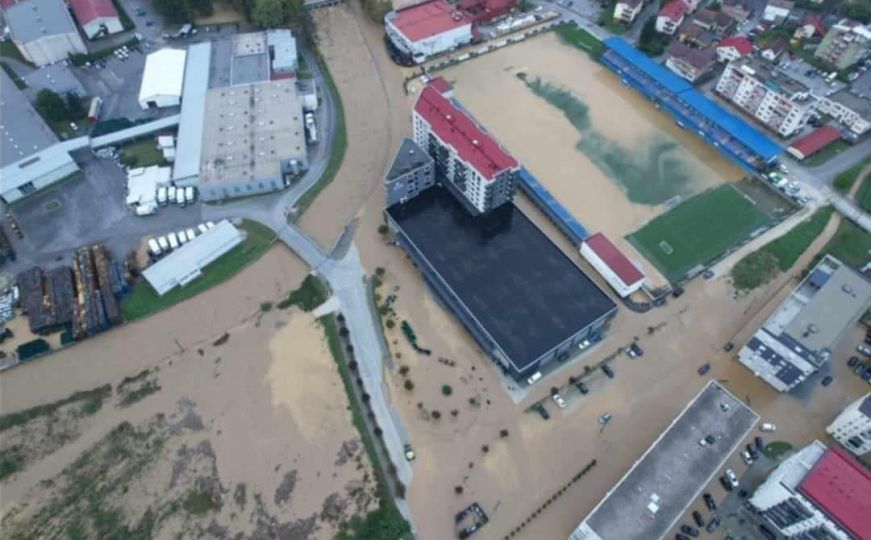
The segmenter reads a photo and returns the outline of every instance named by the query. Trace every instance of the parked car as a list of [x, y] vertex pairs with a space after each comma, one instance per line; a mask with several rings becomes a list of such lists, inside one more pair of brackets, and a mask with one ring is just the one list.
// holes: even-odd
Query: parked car
[[415, 454], [411, 444], [407, 443], [404, 446], [404, 452], [405, 458], [409, 461], [413, 461], [415, 458]]
[[527, 381], [528, 384], [531, 385], [538, 381], [538, 380], [542, 378], [542, 373], [537, 371], [528, 378]]
[[760, 426], [760, 431], [765, 432], [775, 432], [777, 428], [775, 424], [771, 423], [762, 423]]
[[729, 352], [734, 349], [734, 344], [731, 342], [727, 342], [724, 346], [724, 350], [725, 352]]
[[759, 453], [752, 443], [747, 443], [746, 446], [746, 450], [750, 455], [753, 461], [755, 461], [758, 457]]
[[710, 368], [710, 364], [706, 363], [699, 367], [697, 371], [698, 375], [703, 376], [709, 372]]
[[821, 384], [824, 388], [828, 386], [833, 382], [833, 378], [831, 375], [827, 375], [822, 379]]
[[856, 350], [862, 354], [867, 357], [871, 356], [871, 348], [863, 344], [857, 347]]
[[672, 290], [672, 295], [674, 298], [678, 298], [683, 295], [685, 291], [684, 291], [683, 287], [679, 286], [677, 286]]
[[688, 535], [692, 537], [699, 537], [699, 530], [689, 525], [683, 524], [680, 528], [681, 532]]
[[703, 499], [707, 508], [712, 511], [714, 511], [718, 508], [715, 500], [710, 493], [703, 493]]
[[707, 525], [706, 530], [709, 533], [713, 533], [719, 528], [720, 524], [720, 520], [718, 516], [714, 515]]
[[719, 476], [719, 480], [721, 484], [726, 491], [732, 491], [733, 487], [728, 479], [724, 476]]
[[745, 464], [749, 466], [753, 463], [753, 460], [750, 454], [750, 453], [745, 450], [741, 452], [741, 456], [742, 460]]
[[613, 379], [615, 375], [614, 372], [611, 367], [607, 364], [603, 364], [601, 367], [602, 370], [608, 378], [612, 378]]
[[689, 538], [685, 535], [680, 533], [676, 533], [675, 536], [675, 540], [689, 540]]
[[737, 477], [732, 469], [726, 469], [725, 474], [733, 488], [737, 488], [739, 486], [739, 482]]
[[701, 528], [705, 526], [705, 522], [703, 517], [701, 513], [699, 511], [695, 510], [692, 513], [692, 517], [697, 526]]
[[858, 364], [860, 363], [860, 359], [856, 356], [851, 356], [848, 361], [847, 363], [848, 367], [853, 368]]
[[562, 409], [566, 408], [566, 404], [565, 400], [561, 397], [559, 393], [552, 394], [552, 398], [556, 403], [560, 409]]
[[852, 372], [857, 375], [861, 374], [865, 368], [865, 363], [861, 361], [858, 361], [852, 368]]
[[586, 395], [589, 391], [587, 387], [583, 382], [579, 381], [575, 382], [575, 386], [579, 391], [581, 394]]
[[641, 357], [644, 353], [642, 349], [636, 344], [638, 343], [634, 343], [629, 346], [628, 351], [628, 355], [633, 358]]
[[544, 406], [544, 405], [539, 403], [536, 407], [537, 411], [544, 420], [549, 420], [550, 416], [549, 412], [547, 410]]
[[606, 412], [602, 414], [599, 418], [599, 423], [603, 425], [604, 425], [610, 422], [612, 418], [611, 414]]

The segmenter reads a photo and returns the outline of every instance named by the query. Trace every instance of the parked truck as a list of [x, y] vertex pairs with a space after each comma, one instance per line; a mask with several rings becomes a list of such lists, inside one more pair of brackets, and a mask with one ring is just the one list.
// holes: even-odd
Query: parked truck
[[318, 140], [317, 126], [315, 119], [314, 114], [310, 112], [306, 112], [304, 117], [305, 123], [305, 131], [307, 140], [309, 144], [317, 144]]

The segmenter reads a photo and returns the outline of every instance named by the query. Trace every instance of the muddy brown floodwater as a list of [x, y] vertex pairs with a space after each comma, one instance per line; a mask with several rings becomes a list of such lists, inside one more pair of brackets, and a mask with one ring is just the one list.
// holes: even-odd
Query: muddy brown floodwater
[[[629, 200], [645, 200], [646, 182], [659, 180], [667, 192], [671, 181], [675, 193], [685, 197], [721, 183], [741, 179], [742, 171], [700, 139], [680, 128], [666, 115], [581, 51], [562, 44], [554, 33], [546, 34], [448, 69], [439, 73], [455, 84], [455, 96], [522, 164], [528, 168], [589, 231], [606, 233], [650, 273], [656, 272], [622, 237], [665, 210], [663, 204], [638, 204]], [[585, 107], [589, 127], [579, 132], [575, 111], [566, 111], [565, 106]], [[547, 96], [538, 95], [526, 83], [542, 85]], [[556, 90], [563, 90], [570, 97], [550, 95]], [[631, 170], [621, 169], [621, 161], [632, 165]], [[560, 102], [561, 108], [548, 100], [548, 96]], [[603, 172], [603, 163], [610, 161], [607, 173]], [[660, 152], [668, 159], [655, 159]], [[527, 83], [517, 77], [525, 73]]]

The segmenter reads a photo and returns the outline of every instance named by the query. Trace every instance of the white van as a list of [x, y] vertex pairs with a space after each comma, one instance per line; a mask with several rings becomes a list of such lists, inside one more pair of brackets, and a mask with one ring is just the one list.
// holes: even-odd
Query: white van
[[177, 234], [178, 239], [179, 243], [183, 245], [183, 244], [187, 243], [188, 239], [184, 230], [180, 230]]
[[157, 239], [158, 244], [161, 249], [161, 251], [166, 251], [170, 249], [170, 247], [166, 237], [162, 236], [158, 238]]
[[155, 257], [161, 255], [162, 251], [156, 239], [152, 238], [147, 241], [149, 252]]
[[188, 204], [192, 204], [195, 202], [196, 196], [194, 187], [190, 186], [189, 186], [185, 188], [185, 195]]
[[175, 203], [176, 201], [176, 193], [177, 189], [174, 185], [170, 185], [167, 189], [167, 198], [169, 203]]
[[540, 379], [542, 378], [542, 373], [537, 371], [527, 379], [528, 385], [532, 385]]
[[167, 198], [167, 187], [159, 187], [157, 190], [157, 195], [156, 195], [158, 206], [166, 206], [168, 201]]
[[176, 202], [178, 205], [183, 207], [186, 206], [187, 200], [185, 196], [185, 192], [184, 188], [177, 188], [176, 193]]
[[196, 236], [195, 230], [192, 228], [187, 228], [186, 231], [187, 240], [189, 241], [193, 240]]
[[175, 249], [179, 247], [179, 242], [175, 232], [171, 232], [166, 236], [168, 237], [168, 241], [171, 249]]

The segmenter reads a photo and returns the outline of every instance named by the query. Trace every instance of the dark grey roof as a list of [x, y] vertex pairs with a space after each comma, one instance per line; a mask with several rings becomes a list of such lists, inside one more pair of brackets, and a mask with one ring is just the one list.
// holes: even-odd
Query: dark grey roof
[[432, 158], [425, 152], [411, 139], [405, 138], [402, 142], [399, 150], [386, 176], [388, 182], [408, 172], [429, 162], [432, 162]]
[[867, 417], [871, 418], [871, 393], [865, 397], [860, 405], [859, 410]]
[[760, 358], [764, 360], [777, 369], [776, 377], [786, 385], [790, 385], [801, 377], [802, 371], [784, 358], [770, 347], [765, 346], [758, 338], [754, 336], [748, 342], [747, 347], [755, 353]]
[[0, 123], [0, 166], [5, 166], [18, 161], [50, 146], [57, 142], [57, 138], [6, 73], [2, 72], [0, 78]]
[[520, 373], [530, 367], [542, 356], [591, 324], [616, 309], [615, 303], [539, 229], [512, 204], [505, 204], [481, 216], [471, 216], [452, 195], [442, 187], [434, 186], [406, 203], [389, 207], [386, 211], [415, 248], [507, 356]]
[[22, 42], [30, 42], [47, 36], [71, 33], [77, 32], [74, 22], [67, 8], [62, 0], [29, 0], [18, 2], [4, 10], [4, 16], [14, 38]]

